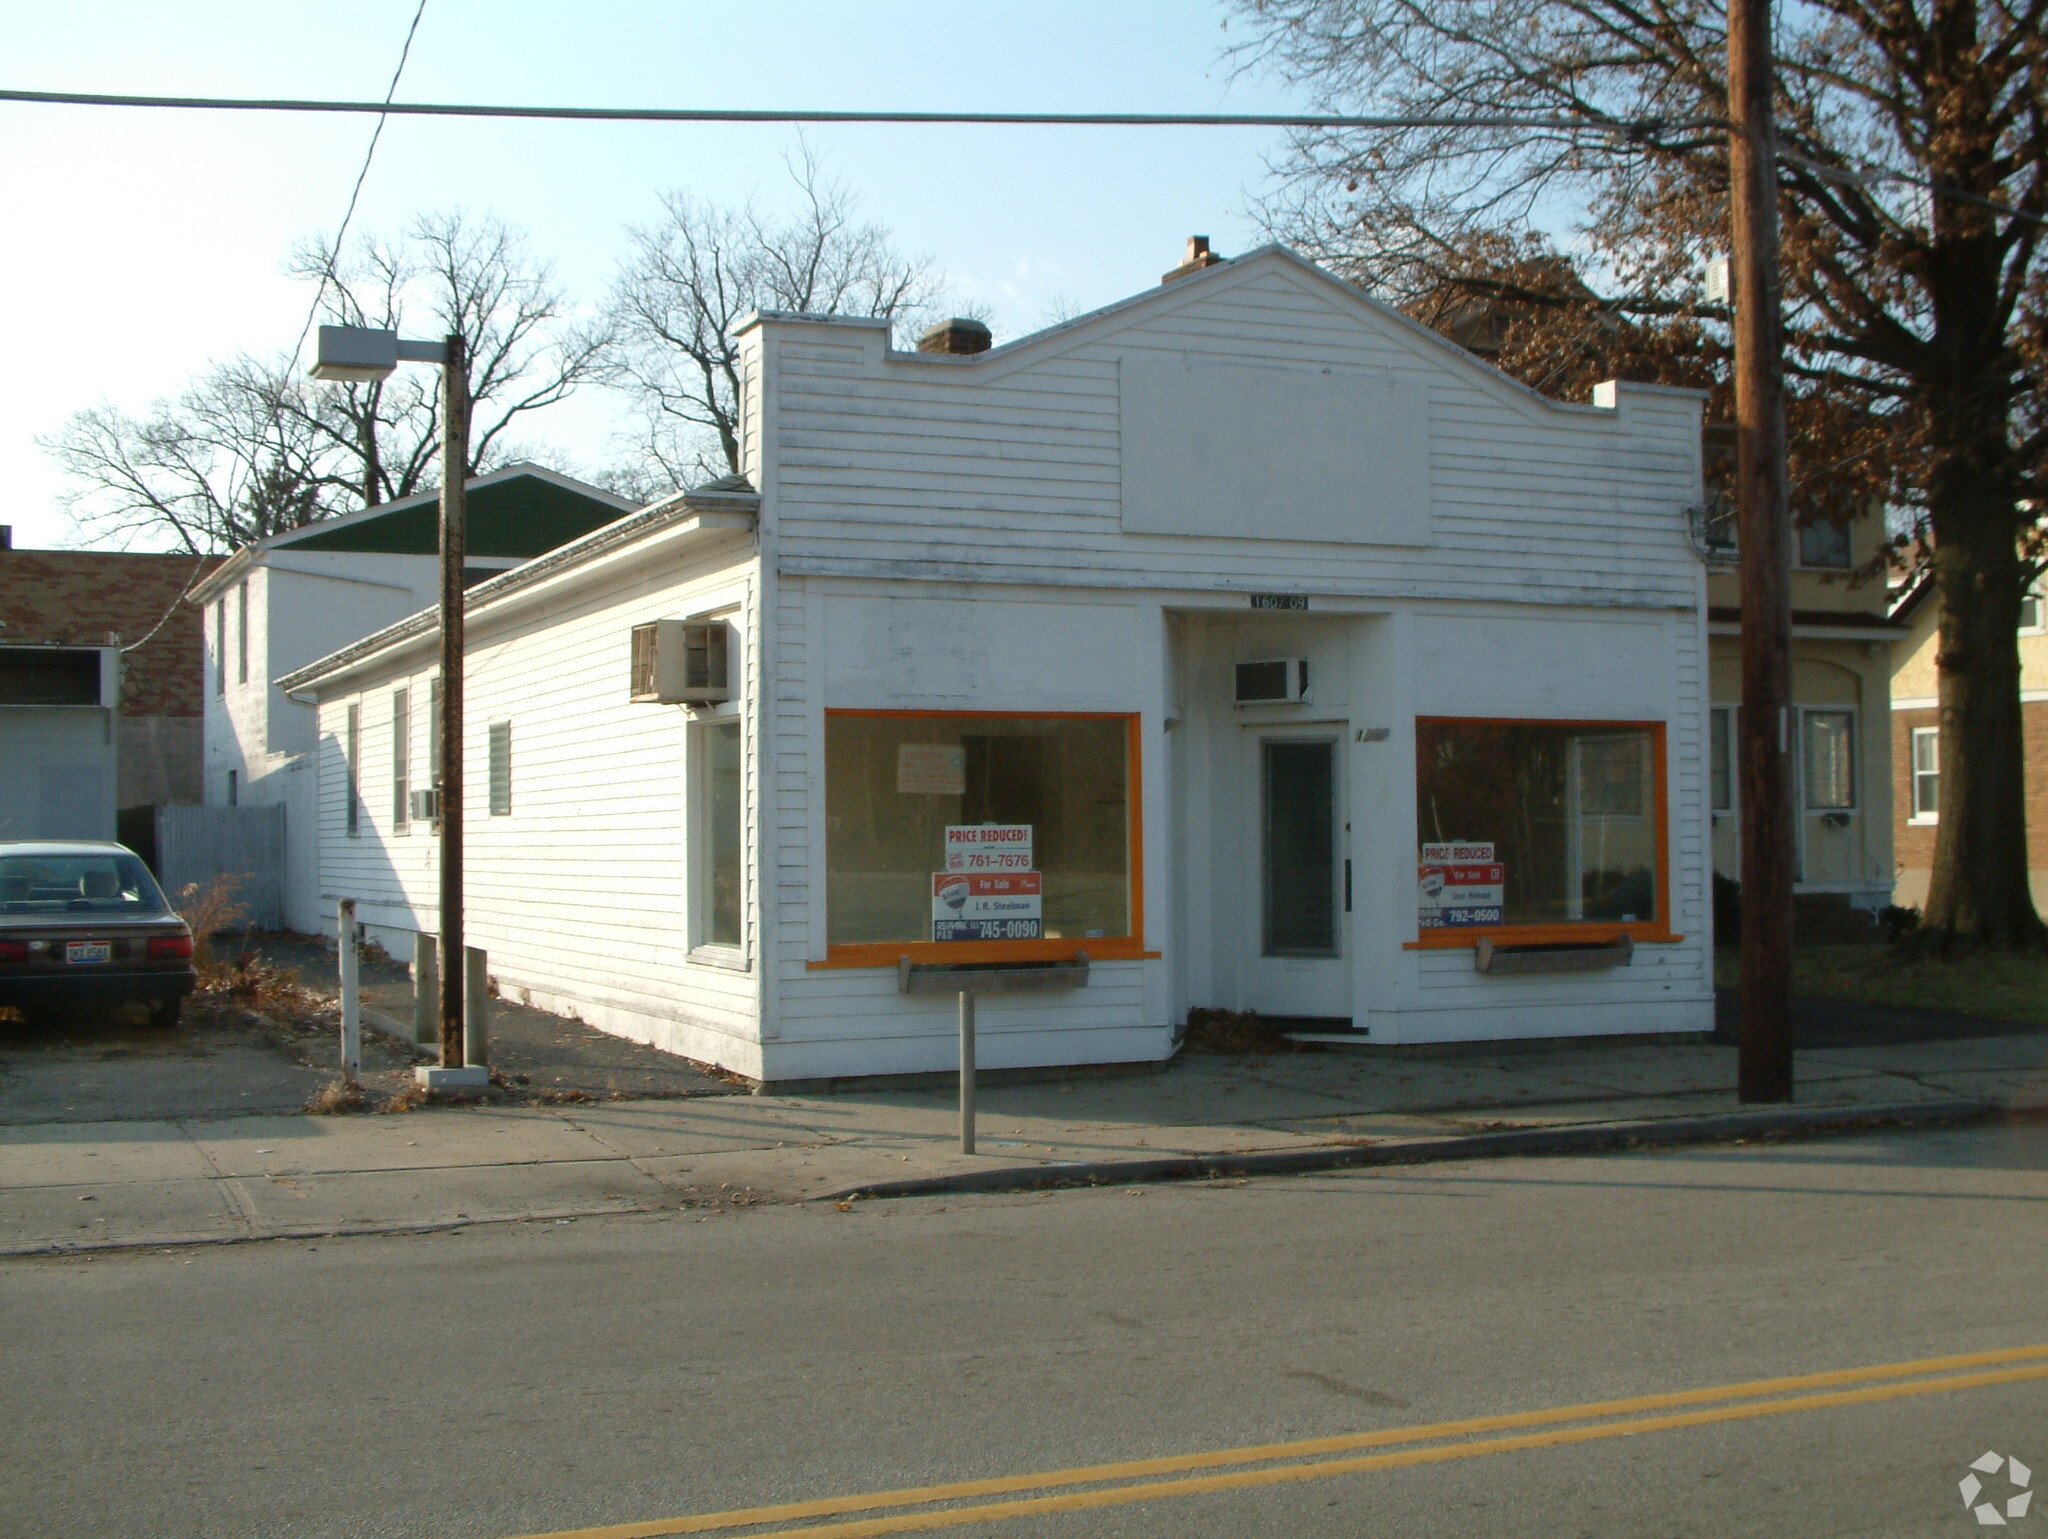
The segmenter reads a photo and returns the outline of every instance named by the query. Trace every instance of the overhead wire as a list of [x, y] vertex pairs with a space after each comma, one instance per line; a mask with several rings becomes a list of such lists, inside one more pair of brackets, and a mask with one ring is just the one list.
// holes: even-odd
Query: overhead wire
[[1355, 129], [1502, 128], [1638, 135], [1665, 129], [1691, 129], [1725, 127], [1719, 120], [1648, 119], [1604, 121], [1585, 117], [1451, 114], [1385, 115], [993, 112], [807, 109], [625, 108], [381, 102], [270, 98], [183, 97], [0, 89], [0, 101], [48, 104], [202, 110], [263, 111], [624, 122], [1202, 127], [1262, 127]]
[[[287, 98], [206, 97], [46, 91], [0, 88], [0, 102], [162, 109], [377, 115], [379, 122], [370, 153], [387, 117], [395, 115], [612, 122], [811, 124], [879, 124], [977, 126], [1244, 127], [1334, 130], [1496, 129], [1599, 134], [1638, 139], [1657, 132], [1726, 129], [1726, 120], [1709, 117], [1610, 120], [1579, 116], [1491, 114], [1354, 115], [1350, 114], [969, 112], [900, 110], [663, 108], [591, 107], [502, 104], [396, 102], [397, 72], [384, 101]], [[2048, 224], [2048, 218], [1961, 188], [1885, 168], [1831, 166], [1782, 149], [1779, 158], [1829, 178], [1864, 184], [1881, 179], [1902, 182], [2032, 223]]]

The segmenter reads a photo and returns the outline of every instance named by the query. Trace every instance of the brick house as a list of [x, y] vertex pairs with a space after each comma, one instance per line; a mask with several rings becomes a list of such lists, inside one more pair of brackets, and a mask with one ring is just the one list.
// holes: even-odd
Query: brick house
[[203, 646], [200, 616], [179, 598], [220, 558], [175, 554], [13, 549], [8, 527], [0, 525], [0, 838], [115, 837], [117, 811], [202, 799]]
[[[1891, 725], [1897, 871], [1896, 902], [1904, 906], [1921, 907], [1928, 892], [1939, 813], [1939, 722], [1937, 669], [1938, 609], [1930, 583], [1923, 579], [1907, 588], [1892, 612], [1907, 631], [1897, 650], [1892, 682]], [[2018, 637], [2030, 882], [2036, 908], [2048, 905], [2048, 600], [2038, 588], [2024, 599]]]

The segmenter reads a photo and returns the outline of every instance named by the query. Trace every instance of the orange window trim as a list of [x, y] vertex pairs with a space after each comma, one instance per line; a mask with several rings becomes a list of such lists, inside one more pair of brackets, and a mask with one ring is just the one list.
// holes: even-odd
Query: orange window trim
[[894, 967], [904, 956], [915, 962], [988, 963], [1014, 961], [1072, 960], [1084, 951], [1093, 960], [1155, 959], [1162, 953], [1145, 949], [1141, 714], [1120, 712], [827, 709], [824, 716], [927, 718], [1123, 720], [1126, 724], [1127, 750], [1128, 861], [1131, 901], [1131, 931], [1128, 935], [1028, 941], [958, 942], [881, 942], [828, 945], [825, 959], [806, 962], [808, 969]]
[[1667, 753], [1664, 721], [1634, 720], [1418, 716], [1416, 726], [1467, 724], [1544, 726], [1604, 730], [1646, 730], [1652, 735], [1654, 804], [1653, 822], [1657, 864], [1657, 920], [1643, 923], [1594, 922], [1514, 926], [1508, 925], [1419, 930], [1416, 939], [1403, 944], [1408, 950], [1474, 948], [1482, 935], [1498, 944], [1609, 943], [1625, 934], [1645, 943], [1676, 943], [1685, 937], [1670, 930], [1670, 856]]

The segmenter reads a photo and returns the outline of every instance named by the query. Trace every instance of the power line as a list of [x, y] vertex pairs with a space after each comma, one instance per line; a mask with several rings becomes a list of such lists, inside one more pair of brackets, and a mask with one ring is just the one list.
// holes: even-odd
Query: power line
[[1799, 166], [1826, 181], [1866, 189], [1877, 183], [1889, 182], [1913, 186], [1952, 199], [1977, 205], [2023, 221], [2039, 225], [2048, 225], [2048, 217], [2027, 212], [2006, 203], [1943, 183], [1885, 167], [1868, 165], [1861, 167], [1835, 166], [1780, 148], [1777, 158], [1782, 162]]
[[[1723, 131], [1727, 122], [1714, 118], [1593, 119], [1584, 117], [1443, 114], [1399, 115], [988, 112], [566, 107], [476, 104], [374, 102], [312, 99], [187, 97], [0, 89], [0, 102], [163, 109], [377, 115], [381, 124], [388, 115], [572, 121], [767, 124], [872, 124], [976, 126], [1237, 127], [1333, 130], [1491, 129], [1602, 134], [1634, 139], [1662, 132]], [[1897, 180], [2035, 224], [2048, 223], [2048, 219], [1966, 190], [1889, 170], [1834, 167], [1782, 150], [1779, 157], [1830, 179], [1864, 185], [1877, 180]]]
[[0, 89], [0, 101], [46, 104], [206, 110], [470, 117], [555, 120], [700, 123], [877, 124], [1374, 129], [1486, 128], [1605, 133], [1632, 136], [1668, 130], [1720, 129], [1726, 125], [1713, 119], [1600, 120], [1572, 117], [1428, 115], [1352, 116], [1347, 115], [986, 112], [571, 107], [246, 98], [177, 97]]

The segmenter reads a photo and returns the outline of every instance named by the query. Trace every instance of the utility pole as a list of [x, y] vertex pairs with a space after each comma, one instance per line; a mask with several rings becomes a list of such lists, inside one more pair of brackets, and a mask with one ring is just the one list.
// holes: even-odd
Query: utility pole
[[463, 337], [447, 335], [441, 378], [442, 446], [440, 517], [441, 714], [436, 727], [442, 740], [441, 771], [436, 807], [440, 822], [439, 919], [440, 943], [440, 989], [439, 1047], [442, 1067], [453, 1069], [465, 1065], [465, 956], [463, 888], [463, 719], [465, 483], [470, 407], [467, 356]]
[[1785, 1102], [1793, 1097], [1791, 999], [1794, 841], [1790, 756], [1795, 749], [1790, 689], [1790, 576], [1770, 0], [1728, 0], [1728, 48], [1734, 369], [1737, 435], [1737, 479], [1742, 697], [1739, 773], [1741, 818], [1741, 969], [1738, 1092], [1742, 1102]]

